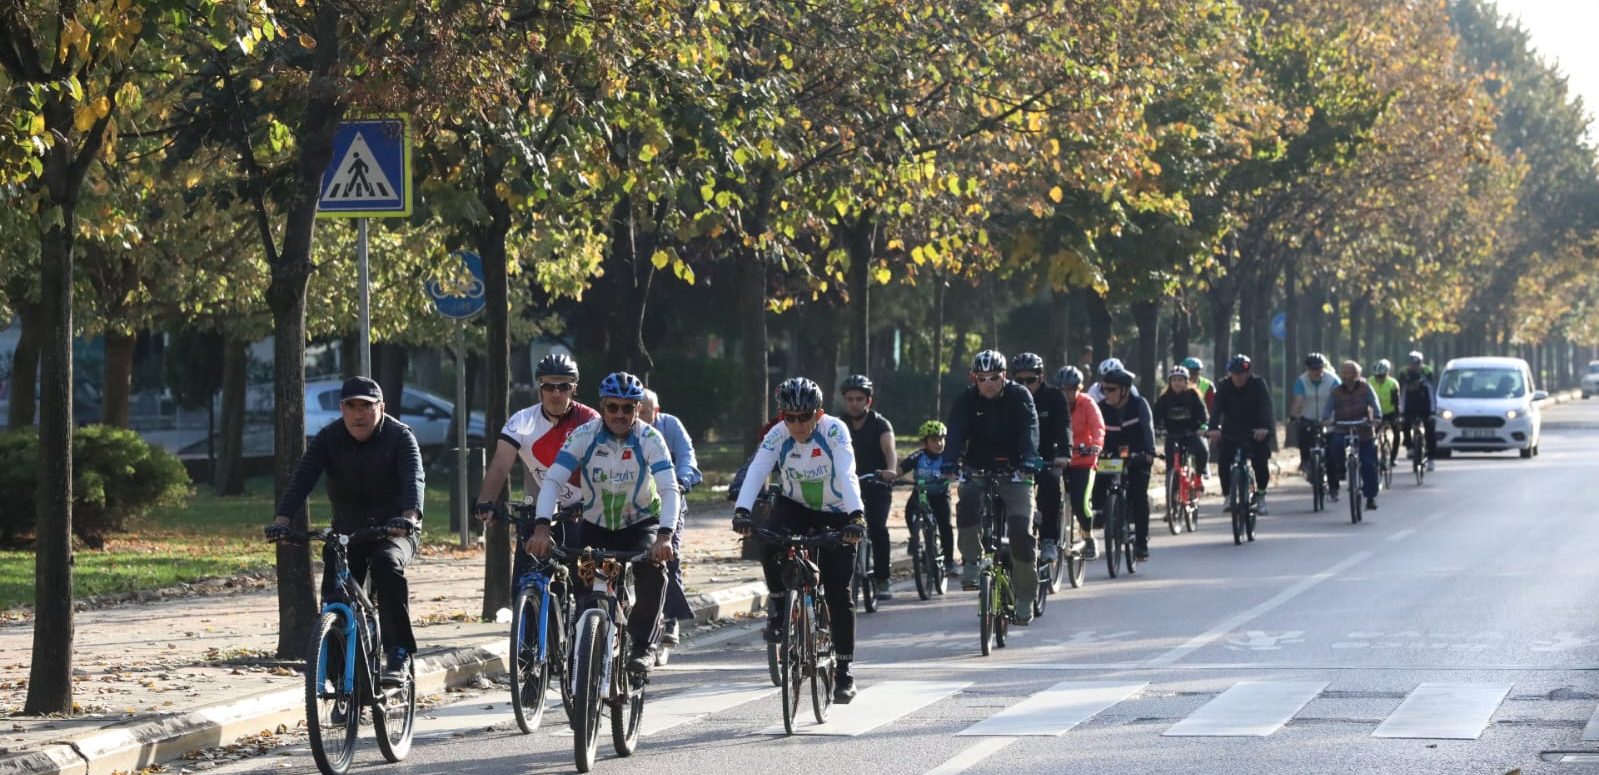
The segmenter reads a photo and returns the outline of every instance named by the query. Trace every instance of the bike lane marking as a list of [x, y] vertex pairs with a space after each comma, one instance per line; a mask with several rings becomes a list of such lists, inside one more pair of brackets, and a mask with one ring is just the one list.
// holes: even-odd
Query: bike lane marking
[[[931, 681], [887, 681], [863, 688], [854, 701], [847, 705], [834, 705], [826, 724], [815, 724], [809, 707], [802, 707], [797, 713], [795, 735], [838, 736], [858, 736], [895, 721], [902, 717], [957, 693], [969, 686], [971, 682]], [[757, 732], [764, 735], [782, 735], [787, 734], [780, 723]], [[803, 706], [809, 704], [809, 691], [802, 691]]]
[[1143, 681], [1065, 681], [1037, 693], [959, 732], [957, 736], [1003, 737], [1026, 736], [1059, 736], [1113, 706], [1133, 696], [1149, 685]]
[[1274, 733], [1327, 687], [1327, 681], [1244, 681], [1234, 685], [1164, 732], [1162, 736], [1204, 736], [1265, 737]]

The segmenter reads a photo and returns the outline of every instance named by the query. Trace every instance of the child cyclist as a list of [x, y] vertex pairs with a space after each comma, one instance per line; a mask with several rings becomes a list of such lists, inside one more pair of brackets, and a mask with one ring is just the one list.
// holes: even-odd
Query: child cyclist
[[[902, 460], [899, 465], [901, 476], [914, 472], [916, 486], [923, 489], [938, 529], [946, 575], [954, 575], [959, 571], [953, 560], [954, 538], [951, 517], [951, 501], [948, 479], [941, 474], [944, 458], [946, 427], [942, 421], [930, 420], [919, 426], [918, 434], [922, 442], [922, 448]], [[907, 508], [906, 519], [909, 526], [910, 512]], [[911, 503], [917, 498], [913, 492]]]

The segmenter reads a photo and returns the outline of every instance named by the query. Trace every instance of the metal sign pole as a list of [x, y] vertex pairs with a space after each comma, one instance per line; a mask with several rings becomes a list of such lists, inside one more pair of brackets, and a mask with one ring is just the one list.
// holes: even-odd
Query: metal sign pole
[[370, 327], [370, 293], [368, 243], [368, 218], [357, 218], [358, 240], [359, 324], [359, 337], [357, 370], [360, 375], [371, 376]]
[[457, 514], [460, 544], [463, 549], [470, 546], [471, 532], [469, 525], [472, 517], [468, 491], [469, 463], [467, 444], [467, 427], [470, 420], [466, 395], [466, 322], [458, 319], [455, 323], [455, 408], [454, 412], [456, 429], [456, 481], [457, 503], [461, 513]]

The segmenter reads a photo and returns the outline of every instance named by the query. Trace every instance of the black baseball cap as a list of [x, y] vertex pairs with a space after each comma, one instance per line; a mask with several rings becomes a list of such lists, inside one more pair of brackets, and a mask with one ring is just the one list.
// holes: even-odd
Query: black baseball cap
[[378, 383], [368, 377], [358, 376], [349, 379], [344, 382], [341, 391], [340, 401], [361, 400], [376, 403], [384, 401], [382, 390]]

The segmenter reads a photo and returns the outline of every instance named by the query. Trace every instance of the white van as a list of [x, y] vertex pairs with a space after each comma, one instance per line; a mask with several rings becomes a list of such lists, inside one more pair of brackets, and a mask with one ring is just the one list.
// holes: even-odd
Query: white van
[[1446, 364], [1437, 384], [1437, 448], [1439, 457], [1447, 457], [1453, 452], [1518, 450], [1524, 459], [1538, 454], [1541, 437], [1541, 412], [1536, 402], [1546, 399], [1549, 394], [1535, 388], [1528, 363], [1522, 359], [1502, 357], [1455, 358]]

